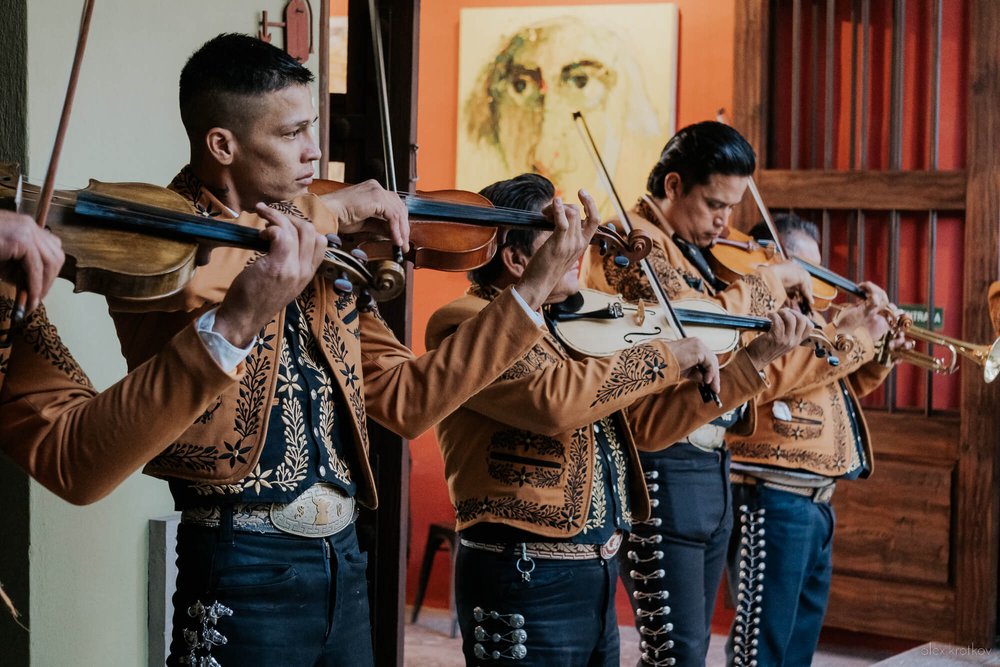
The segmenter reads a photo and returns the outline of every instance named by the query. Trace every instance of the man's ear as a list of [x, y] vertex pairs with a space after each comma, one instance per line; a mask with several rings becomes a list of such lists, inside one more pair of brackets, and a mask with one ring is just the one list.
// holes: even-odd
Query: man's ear
[[683, 184], [680, 175], [676, 172], [670, 172], [664, 176], [664, 186], [665, 198], [672, 202], [676, 202], [683, 194]]
[[526, 257], [520, 250], [510, 246], [506, 246], [500, 249], [501, 258], [506, 273], [516, 279], [520, 279], [526, 268], [530, 258]]
[[217, 163], [228, 166], [232, 164], [237, 146], [235, 135], [229, 129], [218, 127], [213, 127], [206, 133], [205, 140], [205, 145], [208, 152]]

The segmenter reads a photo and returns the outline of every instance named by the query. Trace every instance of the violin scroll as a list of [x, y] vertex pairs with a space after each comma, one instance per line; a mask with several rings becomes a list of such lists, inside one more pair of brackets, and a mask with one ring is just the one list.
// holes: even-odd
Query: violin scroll
[[592, 243], [596, 243], [602, 256], [606, 255], [613, 246], [616, 252], [615, 263], [621, 266], [626, 266], [632, 262], [637, 262], [647, 257], [652, 248], [652, 239], [645, 231], [634, 229], [626, 236], [622, 236], [614, 225], [610, 223], [600, 225], [596, 231]]

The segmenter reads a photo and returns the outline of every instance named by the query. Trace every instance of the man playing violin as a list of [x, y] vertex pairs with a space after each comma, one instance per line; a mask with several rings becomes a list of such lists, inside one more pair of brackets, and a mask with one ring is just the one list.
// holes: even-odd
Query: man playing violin
[[[416, 437], [490, 382], [533, 346], [542, 334], [531, 317], [555, 283], [578, 258], [594, 229], [570, 223], [558, 202], [545, 210], [556, 230], [518, 281], [438, 349], [418, 359], [396, 339], [375, 310], [321, 276], [315, 277], [285, 309], [274, 309], [248, 354], [244, 379], [224, 392], [145, 472], [166, 478], [182, 517], [177, 539], [178, 573], [170, 664], [281, 665], [363, 665], [373, 663], [366, 582], [366, 555], [360, 552], [354, 524], [356, 502], [373, 509], [377, 502], [368, 453], [367, 416], [407, 437]], [[369, 182], [320, 199], [307, 193], [319, 149], [310, 131], [316, 115], [308, 87], [312, 74], [280, 49], [248, 36], [229, 34], [212, 39], [191, 56], [180, 76], [180, 108], [191, 146], [190, 162], [170, 185], [207, 216], [257, 226], [252, 207], [258, 200], [311, 223], [315, 235], [374, 229], [407, 246], [407, 215], [397, 195]], [[227, 293], [233, 277], [254, 255], [244, 250], [217, 249], [182, 292], [127, 313], [125, 304], [111, 304], [125, 355], [131, 366], [140, 363], [161, 347], [173, 331], [183, 327]]]
[[[759, 398], [756, 430], [750, 435], [734, 435], [728, 443], [732, 457], [733, 515], [742, 532], [732, 534], [728, 555], [728, 576], [737, 611], [726, 650], [735, 664], [788, 665], [810, 665], [818, 641], [829, 593], [834, 516], [830, 502], [838, 479], [869, 477], [873, 464], [870, 437], [858, 399], [879, 386], [892, 368], [875, 361], [875, 345], [890, 329], [884, 314], [891, 306], [883, 289], [869, 282], [860, 284], [869, 295], [868, 301], [841, 309], [834, 319], [838, 331], [849, 332], [855, 342], [838, 368], [824, 364], [806, 349], [796, 349], [772, 364], [767, 371], [769, 386]], [[821, 263], [817, 225], [792, 215], [778, 215], [773, 219], [785, 251], [817, 265]], [[762, 222], [751, 233], [756, 238], [769, 238], [767, 226]], [[894, 349], [906, 344], [901, 333], [884, 343]], [[819, 324], [825, 324], [818, 314], [813, 316]]]
[[0, 345], [0, 448], [30, 475], [62, 499], [81, 505], [99, 500], [170, 444], [224, 391], [235, 386], [244, 374], [243, 358], [252, 339], [274, 311], [293, 299], [315, 272], [324, 251], [306, 224], [269, 209], [261, 209], [268, 226], [261, 235], [270, 242], [270, 251], [240, 273], [220, 306], [210, 310], [167, 340], [162, 350], [109, 389], [98, 394], [62, 342], [40, 303], [65, 262], [59, 239], [26, 216], [0, 210], [0, 268], [19, 268], [28, 297], [28, 316], [22, 324], [12, 324], [16, 289], [11, 270], [0, 273], [0, 331], [5, 342]]
[[[630, 592], [637, 626], [644, 640], [643, 661], [652, 665], [703, 664], [707, 651], [714, 603], [721, 578], [732, 525], [730, 510], [729, 455], [725, 447], [725, 430], [735, 426], [746, 409], [742, 405], [689, 433], [663, 450], [639, 454], [647, 479], [654, 483], [652, 518], [636, 525], [628, 548], [620, 556], [621, 576]], [[773, 311], [791, 295], [807, 304], [812, 300], [809, 275], [793, 261], [781, 261], [755, 269], [727, 286], [716, 275], [703, 252], [723, 233], [733, 208], [741, 201], [755, 167], [754, 150], [737, 131], [719, 122], [703, 122], [683, 128], [667, 142], [647, 181], [648, 194], [642, 197], [630, 215], [632, 226], [650, 233], [654, 247], [648, 259], [655, 277], [670, 298], [700, 293], [716, 300], [732, 314], [762, 315]], [[585, 282], [603, 291], [621, 293], [627, 301], [649, 300], [654, 295], [645, 276], [636, 266], [620, 267], [592, 253], [584, 264]], [[652, 594], [669, 595], [669, 615], [650, 615]], [[752, 419], [744, 421], [745, 428], [752, 428]]]
[[[773, 329], [738, 353], [719, 377], [717, 357], [698, 339], [647, 342], [601, 358], [573, 359], [558, 339], [548, 332], [497, 378], [436, 426], [461, 542], [456, 564], [455, 598], [467, 664], [517, 659], [521, 665], [619, 665], [619, 644], [614, 602], [617, 576], [612, 559], [633, 522], [646, 519], [651, 509], [647, 487], [637, 463], [639, 450], [660, 448], [692, 427], [731, 409], [765, 388], [758, 370], [800, 342], [810, 328], [805, 317], [787, 309], [771, 315]], [[472, 284], [466, 295], [438, 310], [428, 322], [427, 349], [439, 348], [520, 279], [545, 242], [547, 232], [510, 229], [492, 262], [469, 273]], [[552, 184], [541, 175], [527, 174], [486, 187], [481, 193], [498, 207], [537, 211], [550, 204], [556, 192]], [[576, 266], [569, 266], [544, 301], [557, 304], [580, 290]], [[722, 396], [724, 408], [698, 400], [697, 382], [707, 382]], [[580, 192], [590, 228], [599, 215], [591, 197]], [[572, 222], [580, 215], [574, 207], [566, 207]]]

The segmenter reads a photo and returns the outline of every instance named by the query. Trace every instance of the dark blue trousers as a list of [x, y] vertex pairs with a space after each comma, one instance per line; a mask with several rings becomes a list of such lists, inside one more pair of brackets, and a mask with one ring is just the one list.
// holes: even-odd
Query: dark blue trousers
[[[293, 667], [369, 667], [373, 662], [366, 578], [367, 555], [360, 552], [353, 524], [330, 538], [304, 538], [283, 534], [262, 534], [238, 531], [225, 535], [226, 531], [182, 524], [179, 528], [177, 546], [178, 581], [174, 599], [173, 635], [168, 665], [190, 664], [179, 661], [189, 655], [188, 638], [201, 639], [206, 628], [197, 615], [199, 601], [206, 609], [216, 601], [232, 610], [232, 616], [223, 616], [207, 627], [225, 636], [225, 643], [211, 647], [210, 655], [224, 667], [272, 666]], [[201, 649], [195, 657], [206, 655]]]
[[651, 521], [633, 525], [633, 532], [619, 554], [620, 573], [630, 598], [643, 647], [641, 665], [694, 667], [704, 664], [709, 642], [714, 604], [723, 573], [732, 520], [730, 505], [729, 458], [725, 450], [707, 452], [685, 442], [656, 453], [639, 453], [653, 505]]
[[[498, 664], [546, 667], [618, 667], [620, 648], [615, 607], [616, 575], [614, 562], [597, 558], [585, 560], [559, 560], [535, 558], [529, 581], [525, 581], [517, 567], [518, 556], [511, 550], [507, 553], [493, 553], [462, 546], [457, 556], [455, 589], [457, 613], [462, 636], [463, 651], [467, 665], [491, 665]], [[512, 632], [523, 629], [525, 654], [521, 659], [512, 658]], [[475, 647], [477, 642], [488, 655], [484, 658], [477, 657]], [[510, 615], [521, 615], [523, 626], [516, 620]], [[489, 618], [490, 612], [498, 612], [499, 618]], [[500, 652], [497, 660], [490, 657], [494, 651]]]
[[[832, 507], [826, 503], [815, 503], [809, 498], [761, 486], [733, 484], [734, 514], [737, 525], [754, 527], [751, 533], [764, 533], [747, 538], [747, 534], [734, 531], [728, 555], [728, 572], [730, 588], [736, 596], [742, 589], [745, 598], [735, 600], [737, 614], [727, 647], [730, 663], [749, 664], [751, 659], [769, 667], [810, 665], [817, 645], [827, 605], [832, 568], [832, 544], [835, 519]], [[754, 557], [752, 585], [746, 576], [751, 570], [744, 561], [741, 578], [741, 561]]]

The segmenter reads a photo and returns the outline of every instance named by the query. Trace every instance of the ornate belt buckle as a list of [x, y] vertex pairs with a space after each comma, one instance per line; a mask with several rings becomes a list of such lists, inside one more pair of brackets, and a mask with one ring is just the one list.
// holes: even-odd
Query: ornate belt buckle
[[269, 514], [274, 526], [284, 532], [303, 537], [326, 537], [338, 533], [350, 524], [354, 518], [354, 499], [345, 495], [339, 488], [327, 483], [316, 483], [290, 503], [272, 505]]
[[616, 530], [612, 535], [600, 548], [600, 555], [603, 560], [612, 560], [616, 555], [623, 541], [623, 533]]
[[725, 432], [725, 428], [714, 424], [706, 424], [694, 431], [687, 436], [688, 441], [692, 444], [703, 449], [718, 449], [724, 440]]
[[827, 486], [817, 489], [814, 493], [813, 498], [813, 502], [819, 504], [828, 504], [832, 499], [835, 488], [835, 484], [831, 484]]

